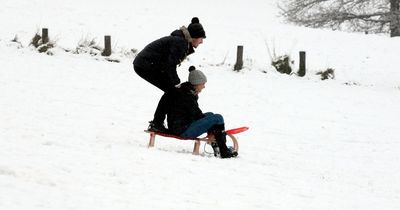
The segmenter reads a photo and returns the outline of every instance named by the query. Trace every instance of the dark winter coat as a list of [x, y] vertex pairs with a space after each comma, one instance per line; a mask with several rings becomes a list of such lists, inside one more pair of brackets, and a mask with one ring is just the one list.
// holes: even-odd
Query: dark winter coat
[[191, 123], [204, 117], [203, 113], [199, 107], [198, 102], [198, 96], [194, 94], [195, 92], [193, 85], [188, 82], [186, 82], [181, 84], [181, 85], [177, 90], [173, 97], [172, 103], [168, 110], [167, 117], [168, 127], [171, 133], [178, 135], [182, 134], [190, 125]]
[[138, 67], [147, 71], [152, 71], [159, 72], [163, 74], [167, 75], [167, 79], [171, 81], [171, 84], [175, 85], [180, 83], [180, 80], [177, 74], [176, 68], [185, 58], [185, 57], [194, 52], [194, 50], [191, 44], [192, 39], [188, 31], [184, 26], [180, 30], [176, 30], [169, 36], [164, 37], [154, 41], [146, 46], [135, 58], [133, 64]]

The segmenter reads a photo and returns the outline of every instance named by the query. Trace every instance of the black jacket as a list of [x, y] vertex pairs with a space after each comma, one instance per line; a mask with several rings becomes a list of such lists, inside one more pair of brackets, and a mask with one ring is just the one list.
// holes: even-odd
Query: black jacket
[[180, 80], [177, 74], [176, 68], [185, 58], [185, 57], [194, 52], [194, 50], [191, 44], [188, 40], [191, 39], [189, 33], [186, 28], [182, 27], [180, 30], [176, 30], [169, 36], [164, 37], [154, 41], [147, 45], [136, 57], [133, 62], [134, 65], [146, 70], [150, 70], [159, 72], [167, 75], [169, 80], [175, 85], [180, 83]]
[[204, 117], [203, 113], [199, 107], [198, 102], [198, 96], [194, 94], [194, 87], [188, 82], [186, 82], [181, 84], [181, 85], [173, 95], [172, 101], [167, 114], [167, 119], [169, 131], [173, 134], [178, 135], [182, 134], [189, 126], [191, 123]]

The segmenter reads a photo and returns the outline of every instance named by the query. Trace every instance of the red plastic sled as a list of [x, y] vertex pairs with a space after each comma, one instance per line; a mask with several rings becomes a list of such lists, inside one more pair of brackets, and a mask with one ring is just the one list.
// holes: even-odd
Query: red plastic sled
[[250, 128], [248, 127], [241, 127], [232, 129], [226, 131], [227, 134], [235, 134], [243, 132], [248, 130]]
[[[170, 134], [155, 132], [146, 130], [143, 132], [149, 133], [150, 137], [148, 147], [154, 147], [155, 142], [155, 138], [157, 135], [170, 138], [174, 138], [180, 140], [194, 140], [195, 142], [193, 151], [193, 155], [199, 155], [200, 141], [205, 141], [210, 144], [215, 141], [215, 137], [212, 135], [208, 135], [204, 137], [196, 138], [187, 138]], [[239, 147], [237, 139], [234, 135], [248, 130], [250, 128], [248, 127], [241, 127], [237, 128], [226, 130], [226, 134], [230, 139], [232, 141], [234, 150], [238, 152]]]

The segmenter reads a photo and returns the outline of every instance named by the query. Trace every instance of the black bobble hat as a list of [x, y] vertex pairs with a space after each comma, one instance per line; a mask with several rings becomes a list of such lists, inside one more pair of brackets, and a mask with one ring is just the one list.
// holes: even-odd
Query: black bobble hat
[[199, 19], [198, 17], [193, 17], [190, 24], [189, 24], [188, 28], [187, 28], [192, 38], [206, 38], [205, 32], [202, 25], [200, 24]]

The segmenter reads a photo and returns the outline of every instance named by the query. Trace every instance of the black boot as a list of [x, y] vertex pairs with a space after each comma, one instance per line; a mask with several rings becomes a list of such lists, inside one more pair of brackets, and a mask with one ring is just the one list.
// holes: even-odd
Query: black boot
[[161, 133], [168, 133], [168, 129], [165, 127], [163, 123], [157, 123], [153, 121], [151, 121], [149, 122], [148, 131], [151, 131]]
[[216, 157], [220, 156], [220, 153], [218, 145], [216, 142], [212, 142], [211, 145], [213, 149], [214, 153], [215, 158]]
[[[237, 153], [237, 152], [233, 152], [230, 150], [228, 148], [226, 144], [226, 135], [224, 127], [224, 124], [220, 125], [217, 125], [213, 126], [212, 133], [214, 134], [217, 145], [218, 145], [221, 158], [229, 158], [237, 156]], [[236, 154], [232, 154], [235, 153], [236, 153]]]

